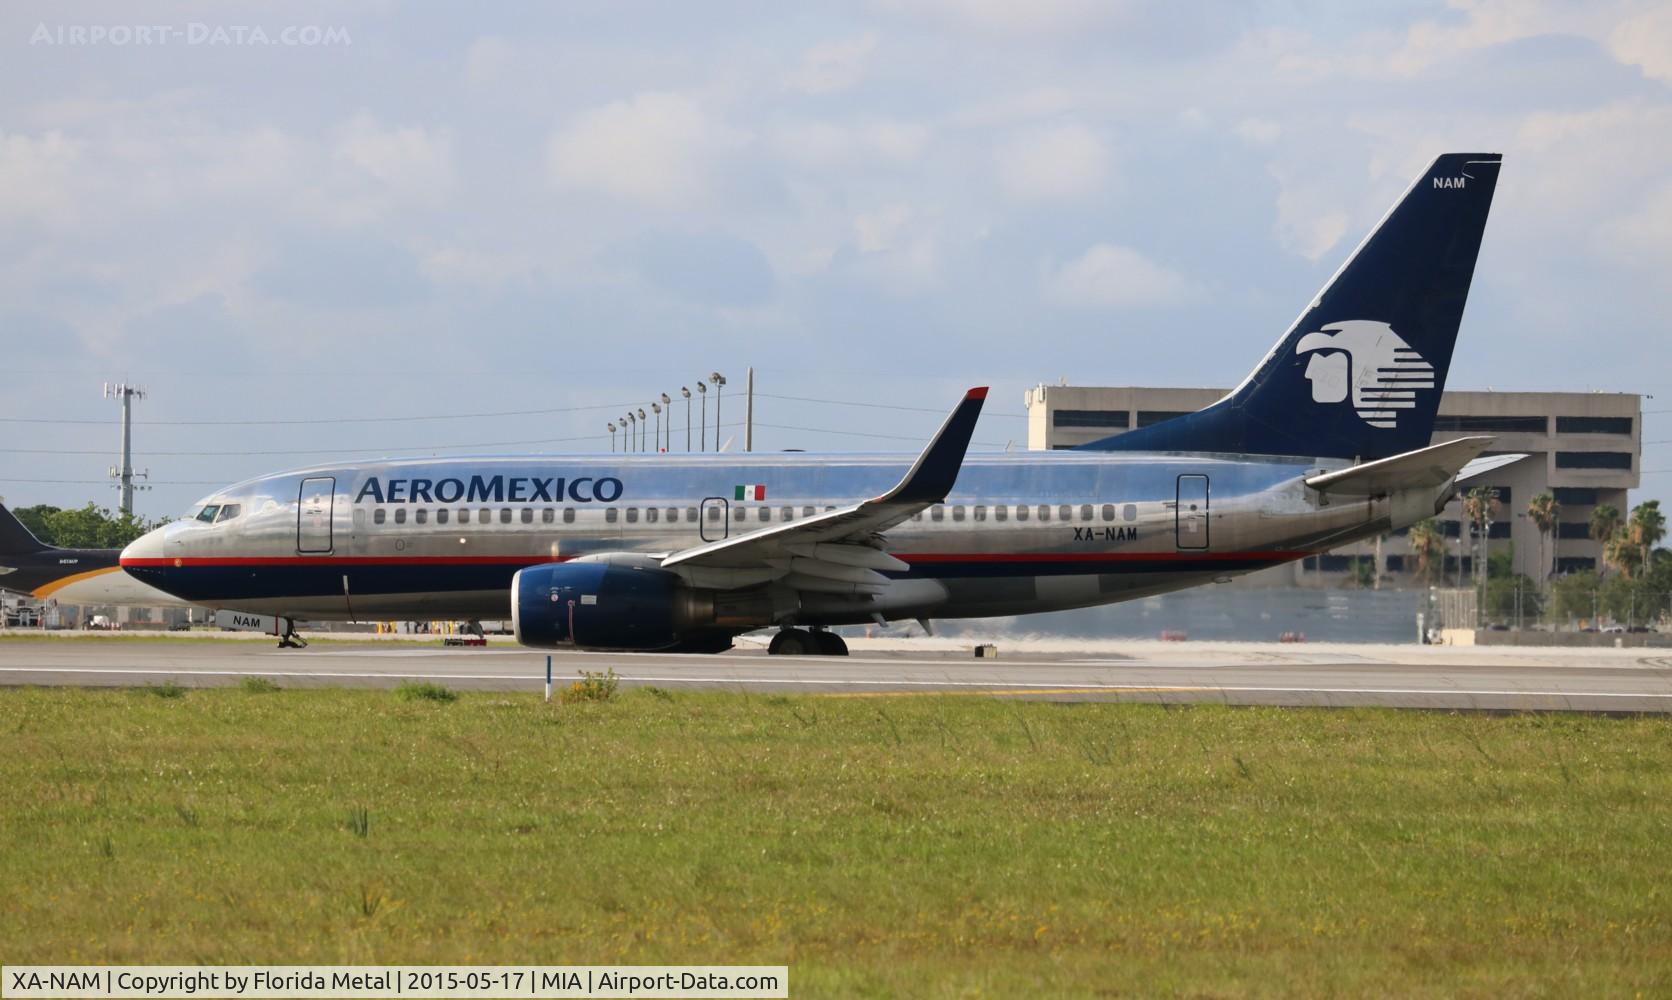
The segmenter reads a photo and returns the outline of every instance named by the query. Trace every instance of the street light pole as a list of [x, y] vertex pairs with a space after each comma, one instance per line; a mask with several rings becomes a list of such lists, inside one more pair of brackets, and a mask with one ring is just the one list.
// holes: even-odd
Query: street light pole
[[642, 407], [637, 410], [637, 414], [639, 430], [639, 449], [642, 453], [644, 449], [644, 433], [646, 426], [646, 413]]
[[660, 453], [661, 449], [661, 439], [662, 435], [661, 426], [661, 420], [662, 408], [660, 403], [652, 402], [651, 407], [654, 414], [655, 426], [652, 445], [654, 450]]
[[627, 431], [627, 443], [632, 447], [624, 448], [624, 450], [636, 450], [636, 439], [635, 426], [636, 422], [630, 410], [626, 417], [626, 421], [623, 426]]
[[613, 422], [609, 422], [607, 426], [611, 436], [611, 449], [613, 454], [616, 450], [616, 440], [615, 436], [616, 432], [616, 424]]
[[709, 380], [716, 386], [716, 452], [721, 451], [721, 431], [722, 427], [721, 410], [721, 398], [727, 381], [724, 375], [716, 371], [711, 373]]
[[699, 451], [706, 451], [706, 406], [707, 386], [705, 382], [699, 379], [697, 389], [701, 397], [701, 425], [699, 437]]
[[690, 449], [691, 439], [691, 429], [689, 425], [689, 419], [691, 412], [691, 406], [690, 402], [692, 393], [688, 387], [681, 386], [681, 394], [687, 404], [687, 453]]
[[671, 397], [665, 392], [660, 395], [661, 406], [668, 412], [668, 423], [664, 431], [664, 436], [661, 450], [664, 452], [671, 451], [671, 434], [672, 420]]

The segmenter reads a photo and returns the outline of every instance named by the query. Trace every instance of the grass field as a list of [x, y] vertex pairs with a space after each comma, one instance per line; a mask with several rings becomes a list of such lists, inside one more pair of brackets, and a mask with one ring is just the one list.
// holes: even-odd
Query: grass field
[[976, 698], [796, 698], [631, 691], [609, 702], [549, 706], [526, 696], [464, 694], [453, 701], [384, 692], [269, 690], [0, 690], [0, 957], [6, 963], [788, 963], [793, 996], [1668, 995], [1672, 981], [1672, 720], [1020, 703]]

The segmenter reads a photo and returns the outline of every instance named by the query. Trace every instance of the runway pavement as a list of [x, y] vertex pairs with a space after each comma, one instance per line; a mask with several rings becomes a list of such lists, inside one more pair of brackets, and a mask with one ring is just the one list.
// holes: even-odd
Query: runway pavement
[[[615, 670], [624, 685], [863, 697], [902, 697], [938, 693], [983, 697], [1282, 705], [1377, 706], [1446, 709], [1672, 712], [1672, 657], [1651, 650], [1319, 645], [1294, 646], [1254, 643], [1062, 642], [1001, 645], [999, 660], [974, 659], [969, 644], [942, 640], [857, 640], [850, 657], [770, 657], [750, 646], [722, 655], [609, 654], [561, 652], [553, 655], [555, 683], [564, 684], [583, 671]], [[191, 687], [236, 684], [245, 676], [264, 676], [283, 686], [391, 687], [403, 681], [430, 681], [461, 689], [539, 692], [544, 682], [545, 654], [501, 643], [483, 649], [368, 641], [280, 651], [266, 641], [201, 639], [165, 641], [44, 638], [0, 640], [0, 685], [138, 686], [171, 682]]]

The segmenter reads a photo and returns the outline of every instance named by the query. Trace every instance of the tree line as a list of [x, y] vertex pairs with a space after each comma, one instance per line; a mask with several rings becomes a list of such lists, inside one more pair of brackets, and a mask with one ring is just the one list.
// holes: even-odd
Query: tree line
[[48, 545], [70, 548], [115, 549], [124, 547], [142, 535], [165, 522], [145, 520], [126, 513], [115, 513], [90, 502], [80, 508], [61, 508], [45, 504], [13, 509], [13, 513], [36, 538]]

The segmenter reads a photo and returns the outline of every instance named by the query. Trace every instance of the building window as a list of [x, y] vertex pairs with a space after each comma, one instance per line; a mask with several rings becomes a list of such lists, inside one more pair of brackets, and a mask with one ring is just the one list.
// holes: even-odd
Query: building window
[[1130, 427], [1130, 413], [1125, 410], [1089, 410], [1060, 409], [1052, 411], [1052, 427], [1114, 428], [1123, 429]]
[[380, 525], [386, 523], [387, 513], [383, 508], [379, 508], [373, 511], [373, 523]]
[[1548, 426], [1547, 417], [1541, 416], [1443, 415], [1435, 417], [1434, 430], [1438, 432], [1445, 431], [1499, 433], [1546, 433]]
[[1391, 573], [1404, 572], [1405, 557], [1402, 555], [1388, 555], [1386, 558], [1386, 570]]
[[1633, 419], [1629, 417], [1613, 417], [1557, 416], [1557, 434], [1600, 434], [1631, 435], [1633, 431]]
[[1566, 452], [1558, 451], [1556, 455], [1556, 467], [1562, 469], [1620, 470], [1629, 471], [1632, 467], [1632, 454], [1628, 452], [1597, 451], [1593, 452]]
[[1551, 492], [1558, 503], [1565, 506], [1580, 506], [1595, 505], [1598, 501], [1598, 491], [1593, 488], [1555, 487]]
[[1557, 561], [1557, 572], [1561, 574], [1589, 571], [1596, 569], [1596, 559], [1591, 557], [1559, 557]]
[[1137, 416], [1137, 427], [1142, 428], [1175, 418], [1187, 415], [1193, 411], [1175, 411], [1139, 410]]
[[1511, 537], [1511, 522], [1507, 520], [1497, 520], [1491, 522], [1488, 529], [1488, 535], [1489, 539], [1506, 539]]
[[1585, 522], [1558, 522], [1556, 536], [1560, 540], [1575, 540], [1586, 539], [1590, 537], [1589, 525]]

